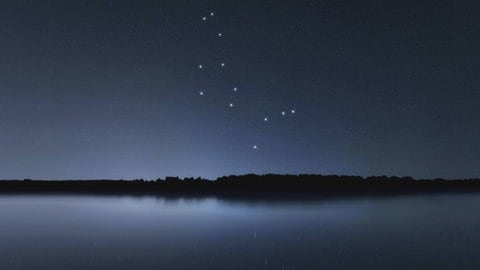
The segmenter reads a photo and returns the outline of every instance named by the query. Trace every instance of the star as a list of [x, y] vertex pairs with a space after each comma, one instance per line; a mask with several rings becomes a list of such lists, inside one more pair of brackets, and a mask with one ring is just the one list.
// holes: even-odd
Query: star
[[[283, 119], [287, 118], [287, 114], [294, 114], [296, 113], [295, 109], [291, 108], [292, 109], [288, 109], [281, 111], [280, 110], [281, 116]], [[212, 11], [207, 14], [207, 16], [202, 16], [202, 20], [205, 21], [210, 17], [212, 17], [216, 14]], [[266, 123], [270, 121], [269, 117], [267, 116], [262, 117], [264, 118], [260, 118]], [[232, 111], [235, 106], [233, 102], [229, 102], [231, 103], [226, 103], [228, 104], [228, 108], [232, 108]], [[218, 38], [223, 38], [223, 33], [221, 32], [217, 32], [216, 34]], [[219, 65], [222, 69], [226, 66], [226, 62], [220, 62]], [[198, 92], [200, 96], [202, 96], [207, 95], [205, 94], [207, 93], [202, 90]], [[258, 150], [258, 145], [254, 144], [251, 146], [253, 150]], [[239, 87], [235, 86], [233, 88], [233, 92], [237, 93], [238, 92], [238, 88]], [[203, 64], [199, 64], [198, 67], [200, 69], [204, 69], [204, 68]], [[243, 108], [241, 106], [239, 109]]]

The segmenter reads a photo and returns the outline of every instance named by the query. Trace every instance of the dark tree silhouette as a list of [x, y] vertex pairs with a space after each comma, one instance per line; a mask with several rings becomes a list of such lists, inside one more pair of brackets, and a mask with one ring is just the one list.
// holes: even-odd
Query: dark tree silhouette
[[6, 180], [0, 181], [0, 192], [4, 193], [49, 192], [90, 193], [108, 193], [167, 194], [182, 196], [264, 197], [295, 198], [360, 195], [380, 195], [416, 193], [451, 192], [480, 192], [480, 179], [445, 180], [441, 179], [414, 179], [410, 177], [401, 177], [373, 176], [364, 178], [359, 176], [319, 175], [308, 174], [292, 175], [280, 175], [270, 174], [262, 175], [249, 174], [245, 175], [233, 175], [220, 177], [215, 180], [211, 180], [193, 177], [181, 179], [177, 177], [169, 177], [153, 180], [136, 179], [131, 181], [119, 180], [96, 180], [46, 181], [26, 179], [22, 180]]

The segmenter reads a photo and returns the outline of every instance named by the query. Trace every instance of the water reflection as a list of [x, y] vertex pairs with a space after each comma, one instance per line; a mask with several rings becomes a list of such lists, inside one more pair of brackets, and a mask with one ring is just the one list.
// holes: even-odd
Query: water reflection
[[0, 269], [294, 269], [478, 269], [480, 264], [474, 260], [480, 249], [480, 216], [476, 215], [476, 207], [480, 202], [480, 195], [470, 194], [466, 195], [451, 195], [407, 196], [376, 198], [357, 198], [314, 201], [254, 201], [183, 198], [115, 196], [66, 196], [0, 195]]

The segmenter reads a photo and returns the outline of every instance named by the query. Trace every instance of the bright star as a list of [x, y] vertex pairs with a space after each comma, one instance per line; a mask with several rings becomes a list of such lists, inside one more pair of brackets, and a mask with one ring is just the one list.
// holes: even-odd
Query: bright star
[[293, 110], [292, 108], [291, 113], [294, 114], [295, 112], [294, 108]]
[[286, 114], [285, 110], [284, 112], [283, 110], [281, 113], [282, 116], [285, 116]]
[[211, 11], [210, 16], [214, 16], [214, 12], [212, 12]]
[[200, 96], [203, 96], [204, 94], [203, 90], [202, 92], [201, 90], [199, 93]]
[[225, 66], [225, 63], [222, 63], [220, 64], [222, 68], [223, 67]]
[[234, 107], [234, 104], [233, 103], [229, 103], [229, 107]]
[[218, 33], [218, 37], [222, 37], [222, 33]]
[[253, 145], [253, 149], [256, 150], [257, 149], [257, 145]]
[[203, 68], [203, 65], [199, 64], [201, 65], [198, 65], [198, 68], [201, 69]]
[[238, 90], [236, 86], [235, 88], [234, 86], [233, 91], [237, 92], [237, 90]]
[[267, 122], [268, 120], [268, 118], [266, 117], [264, 117], [264, 122]]
[[202, 17], [202, 20], [205, 21], [207, 20], [207, 17]]

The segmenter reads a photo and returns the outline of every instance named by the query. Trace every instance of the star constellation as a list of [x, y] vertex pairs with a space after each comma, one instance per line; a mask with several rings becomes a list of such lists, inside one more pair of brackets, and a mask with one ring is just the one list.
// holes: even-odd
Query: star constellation
[[[288, 116], [287, 111], [292, 115], [296, 113], [296, 109], [288, 109], [290, 110], [282, 111], [280, 113], [280, 118], [284, 119]], [[209, 16], [205, 16], [201, 17], [202, 21], [206, 23], [206, 22], [214, 17], [215, 13], [213, 11], [209, 13]], [[224, 33], [222, 32], [217, 32], [216, 34], [217, 38], [224, 38]], [[268, 116], [264, 116], [262, 120], [263, 120], [264, 124], [270, 121], [270, 117]], [[225, 62], [221, 62], [217, 65], [222, 69], [226, 67], [226, 63]], [[198, 69], [201, 70], [205, 69], [207, 67], [203, 64], [198, 64]], [[228, 108], [234, 108], [235, 104], [232, 102], [228, 102], [227, 104]], [[199, 96], [203, 96], [206, 94], [206, 90], [202, 90], [198, 92]], [[251, 145], [251, 149], [256, 150], [260, 147], [256, 144]], [[238, 93], [239, 88], [237, 86], [233, 86], [235, 87], [232, 87], [233, 92]]]

